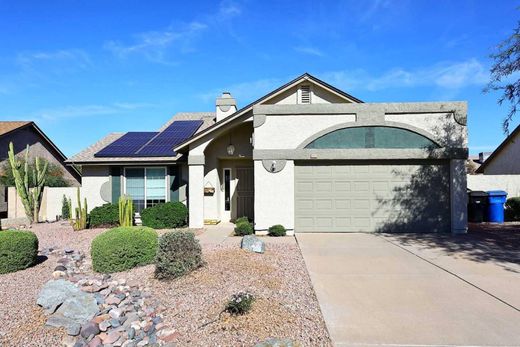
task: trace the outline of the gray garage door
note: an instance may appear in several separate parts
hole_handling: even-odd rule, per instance
[[[445,161],[396,161],[374,162],[363,161],[351,162],[337,162],[297,162],[295,168],[295,232],[441,232],[450,230],[449,167]]]

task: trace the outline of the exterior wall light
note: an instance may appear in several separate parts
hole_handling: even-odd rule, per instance
[[[229,144],[227,147],[227,153],[229,156],[233,156],[235,151],[235,146],[233,144]]]

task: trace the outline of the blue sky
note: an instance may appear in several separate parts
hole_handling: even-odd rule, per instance
[[[156,130],[174,114],[183,111],[213,111],[215,99],[222,90],[229,90],[237,99],[239,108],[304,72],[308,72],[367,102],[465,100],[469,103],[469,128],[470,152],[491,151],[505,138],[500,124],[509,107],[497,105],[498,94],[482,94],[482,88],[489,79],[490,55],[496,45],[511,33],[519,18],[518,3],[511,1],[403,1],[254,1],[190,2],[158,1],[10,1],[0,0],[0,120],[35,120],[51,139],[70,157],[110,132],[138,130]]]

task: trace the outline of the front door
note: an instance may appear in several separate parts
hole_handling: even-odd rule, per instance
[[[247,216],[250,220],[254,219],[254,167],[236,167],[236,174],[237,183],[236,192],[237,196],[236,203],[236,209],[237,217]]]

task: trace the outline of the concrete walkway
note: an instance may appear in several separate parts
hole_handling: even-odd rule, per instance
[[[336,346],[520,346],[520,312],[517,305],[520,293],[520,270],[517,263],[486,261],[462,257],[456,252],[447,252],[430,245],[426,248],[422,242],[414,243],[414,238],[401,239],[397,236],[382,236],[367,234],[298,234],[297,238],[313,283],[329,331]]]

